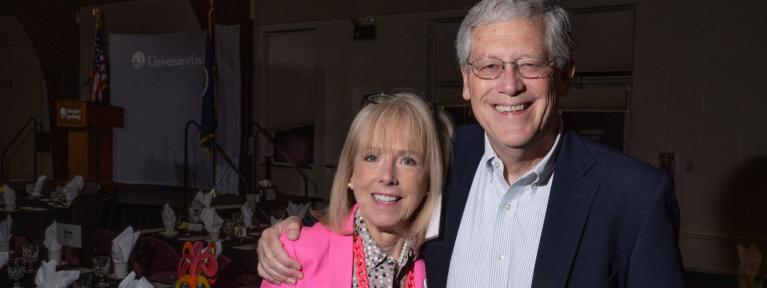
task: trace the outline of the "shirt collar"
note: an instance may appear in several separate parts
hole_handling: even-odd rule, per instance
[[[553,173],[562,132],[560,128],[555,139],[555,142],[545,156],[531,169],[518,179],[529,179],[528,185],[529,184],[545,185],[551,177],[548,177]],[[482,157],[481,163],[485,163],[485,168],[492,172],[498,172],[503,174],[504,165],[500,158],[497,155],[490,142],[486,131],[484,137],[484,153]],[[500,171],[496,171],[497,168]]]
[[[388,260],[398,264],[395,267],[397,271],[402,269],[405,265],[400,266],[397,259],[389,255],[373,240],[371,235],[367,228],[367,227],[359,209],[357,209],[354,218],[356,232],[361,237],[365,249],[366,265],[369,269],[369,270],[384,264]],[[413,260],[414,252],[411,244],[404,247],[407,251],[404,251],[404,263],[408,263]]]

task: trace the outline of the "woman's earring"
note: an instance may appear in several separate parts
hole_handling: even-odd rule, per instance
[[[347,185],[350,190],[354,190],[353,187],[352,183],[350,181]]]

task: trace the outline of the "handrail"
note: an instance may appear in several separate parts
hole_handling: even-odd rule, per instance
[[[42,128],[41,124],[34,117],[30,117],[12,139],[8,145],[4,149],[0,157],[0,178],[4,179],[7,181],[11,180],[7,178],[7,168],[5,164],[6,156],[9,151],[19,139],[30,123],[34,124],[33,147],[33,172],[34,174],[32,180],[34,180],[38,176],[37,163],[37,141],[38,133],[41,132]]]
[[[184,147],[184,187],[183,185],[184,193],[184,204],[187,205],[186,196],[188,188],[188,177],[189,173],[188,154],[188,134],[190,126],[194,126],[198,131],[206,135],[211,134],[206,130],[197,122],[193,120],[188,120],[185,126]],[[230,157],[226,153],[222,147],[213,139],[209,139],[208,142],[213,149],[221,155],[225,162],[235,173],[246,186],[249,194],[252,190],[252,185],[250,182],[234,164]],[[214,177],[213,182],[214,187],[216,184],[216,180]],[[214,171],[216,169],[214,161],[213,166]]]
[[[308,184],[311,184],[316,194],[318,192],[318,188],[316,184],[304,171],[299,168],[296,164],[280,147],[276,145],[276,141],[272,135],[257,122],[253,121],[253,125],[264,135],[267,139],[269,141],[273,144],[276,151],[287,160],[290,164],[289,166],[295,170],[304,181],[304,196],[308,198]]]

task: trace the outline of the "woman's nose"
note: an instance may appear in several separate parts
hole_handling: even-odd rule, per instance
[[[385,161],[381,167],[380,172],[380,181],[385,184],[390,185],[394,185],[398,184],[396,173],[396,168],[395,161],[389,160],[390,161]]]

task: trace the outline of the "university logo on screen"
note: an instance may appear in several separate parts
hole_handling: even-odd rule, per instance
[[[132,65],[135,70],[141,70],[147,68],[169,68],[184,69],[200,67],[204,66],[204,57],[195,55],[194,54],[187,56],[176,56],[154,55],[147,55],[140,51],[136,51],[132,56],[131,61]]]

